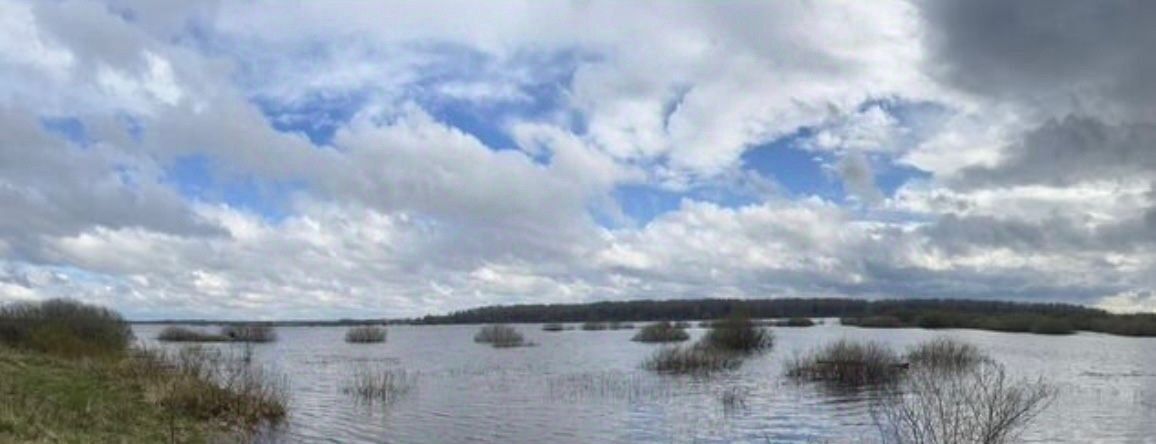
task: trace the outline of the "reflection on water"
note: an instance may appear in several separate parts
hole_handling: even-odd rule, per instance
[[[542,332],[536,324],[519,328],[538,347],[497,349],[472,342],[477,326],[393,327],[385,344],[354,345],[343,342],[345,328],[315,327],[279,328],[279,342],[255,345],[255,359],[288,377],[291,393],[289,420],[268,439],[277,442],[452,443],[564,442],[874,442],[878,435],[869,412],[872,390],[848,391],[817,384],[800,384],[782,377],[782,364],[792,356],[840,338],[880,341],[901,350],[921,341],[945,334],[976,344],[1018,376],[1045,375],[1061,392],[1051,407],[1029,429],[1023,438],[1030,442],[1144,442],[1156,434],[1156,355],[1150,352],[1156,340],[1089,334],[1059,337],[960,330],[947,331],[858,329],[829,324],[803,329],[776,328],[777,342],[773,351],[747,359],[740,369],[706,377],[658,375],[641,370],[640,364],[656,346],[630,341],[632,330]],[[359,372],[377,374],[397,370],[411,387],[389,402],[362,402],[348,393]],[[161,327],[136,326],[138,338],[152,339]]]

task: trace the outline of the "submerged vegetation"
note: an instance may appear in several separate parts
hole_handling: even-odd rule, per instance
[[[985,355],[973,345],[947,338],[939,338],[913,347],[905,355],[907,362],[901,362],[899,355],[881,344],[840,340],[788,363],[786,376],[811,381],[832,383],[847,387],[869,386],[882,389],[881,395],[873,398],[871,411],[884,442],[921,444],[926,443],[993,444],[1012,442],[1025,427],[1046,408],[1055,395],[1055,389],[1041,380],[1015,380],[1009,377],[1004,367]]]
[[[387,332],[383,327],[367,325],[363,326],[353,327],[348,330],[345,335],[345,342],[358,344],[371,343],[381,343],[386,341],[387,336]]]
[[[237,325],[230,325],[224,326],[221,330],[221,335],[230,338],[231,341],[241,342],[264,343],[276,341],[277,337],[276,333],[271,325],[263,324],[241,324]]]
[[[709,331],[697,342],[691,346],[665,348],[657,351],[643,363],[643,368],[662,373],[689,374],[699,374],[736,368],[742,364],[744,358],[755,352],[769,349],[773,344],[773,337],[769,331],[755,325],[743,311],[737,309],[725,319],[711,323]],[[639,336],[653,328],[654,338],[662,334],[669,335],[686,334],[684,328],[664,322],[645,327]],[[639,340],[637,335],[634,340]]]
[[[739,355],[700,344],[695,344],[688,346],[676,346],[663,348],[657,351],[642,363],[643,368],[661,373],[684,374],[704,374],[722,370],[734,369],[741,365],[742,360]]]
[[[895,381],[904,368],[897,354],[885,346],[874,342],[857,342],[845,340],[839,340],[803,356],[796,357],[787,363],[786,376],[803,380],[827,382],[847,386],[877,385]]]
[[[224,342],[231,341],[231,338],[221,334],[215,334],[188,328],[176,326],[168,326],[159,333],[156,339],[165,342]]]
[[[214,334],[202,330],[179,326],[169,326],[165,328],[157,335],[156,340],[164,342],[246,342],[259,343],[272,342],[276,340],[276,334],[271,326],[262,324],[242,324],[240,325],[227,325],[222,327],[219,333]]]
[[[525,341],[522,334],[512,327],[500,324],[484,326],[476,334],[474,338],[475,342],[480,343],[489,344],[496,348],[505,348],[531,345]]]
[[[769,330],[756,326],[748,315],[737,312],[724,319],[713,323],[710,329],[701,341],[708,346],[728,351],[748,353],[770,348],[773,344],[773,336]]]
[[[282,382],[252,365],[247,352],[240,360],[225,356],[223,351],[208,352],[198,347],[170,353],[131,348],[131,330],[119,314],[103,308],[67,300],[50,300],[38,303],[19,303],[0,307],[0,407],[0,442],[199,442],[243,432],[258,423],[280,420],[286,413],[286,398]]]
[[[413,390],[416,386],[417,375],[402,369],[363,367],[356,368],[349,383],[343,388],[343,392],[365,401],[391,403],[400,399]]]
[[[907,361],[911,366],[944,370],[966,370],[990,359],[976,347],[971,344],[948,338],[938,338],[920,344],[910,349],[906,355]]]
[[[684,328],[678,327],[667,321],[662,321],[645,326],[637,332],[631,341],[650,343],[675,342],[685,341],[689,339],[689,335]]]

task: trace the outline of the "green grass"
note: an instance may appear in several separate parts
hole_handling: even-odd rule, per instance
[[[116,359],[73,360],[0,346],[0,442],[100,443],[105,442],[169,442],[173,439],[178,442],[204,442],[213,431],[207,423],[167,411],[148,398],[146,383],[125,376],[124,361]]]
[[[245,432],[263,423],[279,421],[286,413],[285,385],[253,366],[247,352],[242,360],[206,352],[199,348],[189,348],[172,355],[130,347],[131,332],[119,314],[103,308],[67,300],[50,300],[0,306],[0,442],[101,443],[243,441]]]

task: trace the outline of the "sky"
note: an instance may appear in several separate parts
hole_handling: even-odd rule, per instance
[[[726,297],[962,298],[1075,303],[1118,311],[1156,311],[1156,82],[1156,3],[1140,1],[1028,0],[691,2],[574,0],[475,1],[245,1],[182,0],[0,1],[0,302],[66,297],[113,307],[129,318],[296,319],[407,317],[498,304]]]

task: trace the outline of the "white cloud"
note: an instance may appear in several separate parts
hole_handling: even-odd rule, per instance
[[[1088,31],[1057,43],[1105,65],[1078,70],[1064,59],[1024,67],[942,11],[900,0],[867,3],[763,2],[704,3],[500,2],[483,9],[447,2],[142,2],[0,2],[0,167],[0,299],[20,299],[67,295],[116,306],[136,316],[410,316],[494,303],[579,301],[605,298],[802,295],[996,297],[1061,300],[1149,310],[1156,211],[1152,185],[1153,121],[1143,74],[1155,63],[1135,45],[1093,51]],[[844,195],[820,198],[795,190],[790,164],[747,165],[744,156],[753,147],[799,133],[811,135],[798,146],[822,155],[843,182]],[[285,191],[255,197],[215,188],[198,195],[174,173],[179,159],[205,159],[213,184],[284,185]],[[680,206],[658,215],[634,215],[623,184],[681,197]],[[928,172],[887,197],[880,188],[894,165]],[[300,119],[334,129],[322,147],[301,132]],[[479,130],[445,112],[466,109],[489,127]],[[272,217],[247,199],[277,201],[287,214]],[[511,146],[488,146],[487,130],[508,138]],[[1012,28],[997,30],[1012,43],[1031,42]],[[975,74],[992,86],[969,80],[971,61],[989,69]],[[1115,9],[1109,16],[1123,27],[1137,23]],[[81,134],[50,128],[49,121],[79,126]],[[1017,72],[1042,73],[1039,87]]]

